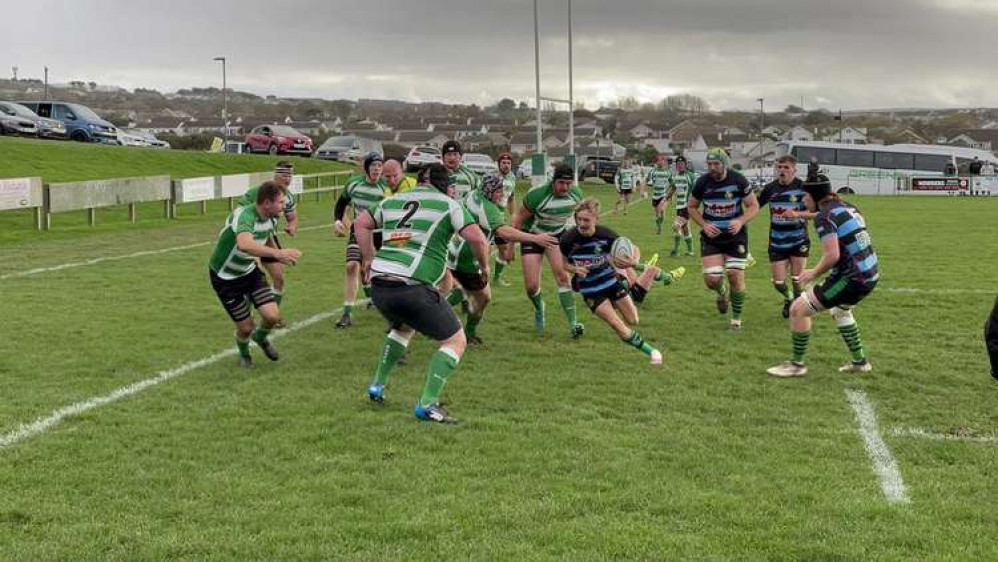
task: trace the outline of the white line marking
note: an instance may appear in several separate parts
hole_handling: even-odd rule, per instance
[[[994,294],[996,290],[982,289],[930,289],[922,288],[900,287],[888,287],[884,289],[889,292],[904,294],[990,294]]]
[[[964,435],[948,433],[939,433],[926,428],[914,427],[894,427],[890,429],[890,434],[894,436],[907,437],[912,437],[936,440],[963,441],[981,443],[998,443],[998,436],[988,435],[974,435],[972,434]]]
[[[222,359],[234,356],[237,352],[234,347],[210,356],[184,364],[173,369],[159,372],[155,376],[121,387],[108,394],[92,398],[57,409],[47,416],[35,420],[29,423],[20,425],[15,429],[0,436],[0,450],[4,449],[47,431],[68,417],[110,404],[138,393],[174,378],[181,376],[189,372],[215,363]],[[332,317],[343,309],[338,309],[332,312],[321,313],[296,323],[283,330],[276,330],[271,337],[275,339],[310,326]],[[361,304],[366,303],[366,298],[357,302]]]
[[[0,275],[0,280],[25,277],[42,273],[57,271],[73,268],[94,265],[106,262],[123,260],[154,255],[206,246],[214,244],[214,240],[186,245],[153,250],[142,251],[124,255],[100,257],[77,262],[67,263],[55,266],[39,268]],[[331,227],[331,224],[324,224],[297,229],[301,232]]]
[[[863,439],[866,450],[873,464],[874,470],[878,475],[883,493],[889,502],[906,504],[910,501],[896,461],[881,436],[877,425],[876,414],[864,391],[860,389],[852,389],[846,388],[845,392],[859,424],[859,433]]]

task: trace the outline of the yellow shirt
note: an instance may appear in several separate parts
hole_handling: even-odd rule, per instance
[[[386,184],[386,194],[389,196],[414,190],[417,184],[414,178],[407,176],[403,176],[398,186],[394,188]]]

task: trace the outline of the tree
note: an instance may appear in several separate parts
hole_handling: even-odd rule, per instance
[[[640,104],[637,99],[633,96],[626,96],[624,97],[618,98],[618,106],[625,111],[634,111],[640,109]]]
[[[498,112],[503,113],[507,113],[512,111],[516,109],[516,102],[509,98],[503,98],[497,103],[496,108]]]
[[[528,110],[530,109],[528,105],[525,101],[520,101],[518,107],[521,110]]]
[[[710,109],[709,104],[701,97],[686,93],[668,96],[659,103],[660,110],[669,112],[693,114],[698,116]]]
[[[802,108],[793,104],[789,104],[784,110],[784,113],[789,114],[802,114],[807,112]]]

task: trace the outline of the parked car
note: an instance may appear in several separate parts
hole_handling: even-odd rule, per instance
[[[27,119],[34,122],[37,135],[42,138],[57,138],[63,139],[67,138],[65,125],[60,121],[41,117],[26,107],[17,103],[0,101],[0,114],[9,117],[15,117]]]
[[[485,154],[473,153],[467,153],[462,156],[462,162],[472,171],[478,174],[482,175],[494,173],[498,171],[498,167],[491,157]]]
[[[347,153],[352,150],[360,150],[360,140],[353,136],[335,136],[327,139],[315,150],[315,157],[324,160],[344,161],[347,160]]]
[[[440,150],[433,147],[424,146],[412,148],[406,157],[403,162],[403,167],[406,173],[411,173],[419,170],[433,163],[442,163],[442,156]]]
[[[525,158],[517,169],[517,174],[520,179],[529,179],[532,175],[532,162],[530,158]],[[549,178],[553,177],[553,164],[548,160],[546,168],[546,176]]]
[[[265,152],[272,155],[281,154],[297,154],[305,156],[311,156],[313,149],[313,143],[312,139],[291,127],[284,125],[261,125],[256,127],[247,134],[245,140],[249,152]]]
[[[169,143],[160,140],[150,133],[134,129],[123,129],[119,128],[118,133],[118,141],[124,146],[130,146],[150,148],[162,148],[167,149],[171,148]]]
[[[618,168],[620,163],[612,158],[604,156],[591,156],[581,163],[579,175],[580,179],[591,177],[598,177],[608,183],[613,183]]]
[[[11,110],[6,110],[0,109],[0,134],[12,134],[30,136],[37,136],[37,127],[34,121],[26,117],[21,116]]]
[[[21,101],[16,102],[26,107],[41,117],[60,121],[64,124],[67,134],[70,139],[82,142],[96,142],[115,145],[120,144],[117,137],[117,129],[114,125],[100,117],[89,108],[80,104],[54,101]]]

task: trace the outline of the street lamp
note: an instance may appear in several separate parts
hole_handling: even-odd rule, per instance
[[[222,115],[225,138],[228,138],[227,102],[226,83],[226,57],[222,56],[213,58],[214,61],[220,61],[222,64],[222,70],[223,86],[222,90],[223,98],[223,106]]]

